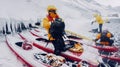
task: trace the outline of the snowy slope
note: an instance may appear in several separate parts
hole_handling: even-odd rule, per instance
[[[77,14],[79,15],[83,14],[84,10],[86,12],[94,12],[92,11],[96,12],[94,11],[103,12],[101,13],[106,12],[105,7],[104,7],[100,5],[96,2],[93,0],[90,1],[86,0],[60,0],[56,1],[50,0],[43,1],[45,0],[19,0],[21,1],[13,0],[2,0],[0,3],[1,4],[0,9],[2,10],[0,14],[0,17],[10,18],[10,17],[22,20],[23,19],[27,19],[28,21],[31,17],[31,19],[35,19],[39,17],[41,18],[45,16],[46,14],[46,7],[51,4],[55,5],[59,10],[58,9],[59,13],[66,14],[68,14],[74,11],[75,14],[77,12],[81,14]],[[66,16],[65,14],[64,16]],[[69,16],[71,16],[70,14]],[[77,16],[76,14],[75,16]]]
[[[3,26],[3,24],[4,26],[6,21],[9,25],[11,21],[13,23],[14,23],[18,22],[16,23],[20,23],[20,21],[27,20],[30,22],[30,21],[35,20],[32,22],[36,22],[37,18],[41,19],[45,17],[47,13],[46,9],[48,5],[52,5],[51,4],[55,5],[58,9],[58,14],[65,20],[66,24],[74,23],[75,22],[84,23],[88,22],[87,25],[89,22],[88,18],[91,18],[91,16],[94,12],[104,10],[105,12],[105,9],[104,9],[94,1],[93,0],[89,2],[88,0],[87,1],[85,0],[80,1],[78,0],[62,0],[58,1],[48,0],[47,1],[41,0],[19,0],[21,1],[11,0],[12,1],[8,0],[2,0],[1,3],[0,1],[1,5],[0,7],[2,11],[0,13],[0,17],[4,18],[4,17],[8,19],[2,19],[3,21],[0,20],[1,24],[2,23],[0,28],[1,30]],[[70,21],[74,19],[77,19],[77,21]],[[67,25],[70,27],[72,26]],[[15,18],[13,19],[12,19],[10,18]],[[82,21],[86,20],[85,21],[85,22]],[[17,20],[13,20],[15,19],[16,19]],[[102,13],[104,13],[103,11]]]
[[[3,25],[5,25],[5,22],[10,23],[11,21],[13,22],[14,23],[26,20],[29,22],[34,21],[32,22],[36,22],[37,19],[41,19],[45,17],[47,14],[47,13],[46,9],[48,5],[52,5],[51,4],[56,6],[58,10],[59,11],[57,11],[60,16],[64,19],[66,23],[77,22],[75,21],[68,21],[70,20],[77,19],[80,23],[84,23],[80,21],[83,21],[84,20],[88,22],[89,24],[89,22],[93,17],[92,18],[93,13],[101,13],[103,15],[106,13],[108,13],[112,11],[107,11],[106,8],[108,8],[99,4],[93,0],[89,1],[91,0],[60,0],[56,1],[50,0],[43,1],[45,0],[22,0],[18,1],[14,0],[2,0],[0,3],[1,7],[0,5],[1,13],[0,11],[0,16],[3,21],[0,20],[1,23],[0,23],[2,26],[0,28],[1,30]],[[17,21],[15,22],[12,21],[15,21],[14,20],[10,18],[13,18]],[[7,21],[4,19],[5,17],[7,20]]]

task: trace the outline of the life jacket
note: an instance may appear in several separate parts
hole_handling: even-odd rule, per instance
[[[109,45],[111,34],[108,32],[104,33],[101,33],[100,42],[100,44],[107,45]]]
[[[107,33],[102,33],[100,38],[102,42],[103,41],[108,41],[110,39],[107,37]]]
[[[98,24],[103,24],[104,21],[103,20],[101,16],[99,15],[96,16],[96,22],[97,20]]]

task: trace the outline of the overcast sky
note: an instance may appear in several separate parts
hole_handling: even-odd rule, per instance
[[[120,6],[120,0],[94,0],[98,2],[98,3],[108,6],[106,5],[110,5],[114,7],[116,6]]]

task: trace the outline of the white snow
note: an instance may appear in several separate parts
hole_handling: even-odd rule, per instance
[[[17,67],[15,66],[23,67],[23,66],[20,62],[19,60],[18,62],[18,59],[14,54],[8,47],[5,43],[5,41],[2,41],[2,39],[0,41],[0,67],[10,67],[8,66],[13,67]],[[1,37],[3,38],[5,37]]]

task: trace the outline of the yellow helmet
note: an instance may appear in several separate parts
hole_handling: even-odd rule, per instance
[[[57,8],[53,5],[49,5],[47,8],[48,12],[50,10],[57,10]]]
[[[98,16],[98,14],[93,14],[94,17]]]

